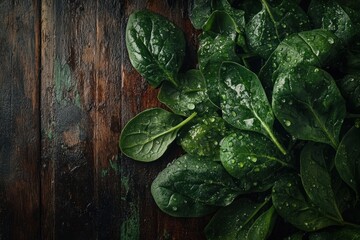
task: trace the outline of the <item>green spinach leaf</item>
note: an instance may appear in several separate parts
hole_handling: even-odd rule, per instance
[[[179,74],[178,81],[178,85],[176,88],[172,83],[164,82],[161,87],[158,97],[159,101],[163,103],[168,107],[175,113],[179,115],[187,116],[191,115],[194,111],[199,113],[203,113],[211,111],[215,111],[215,108],[208,98],[206,86],[203,76],[199,70],[192,69],[184,74]]]
[[[360,113],[360,72],[355,72],[357,73],[347,75],[343,78],[337,81],[337,83],[342,94],[346,101],[348,111],[354,112],[356,113]]]
[[[216,35],[212,33],[203,33],[200,37],[199,49],[198,50],[199,68],[204,76],[207,88],[209,99],[217,106],[219,106],[219,70],[221,65],[223,61],[227,61],[231,60],[236,62],[240,60],[235,51],[235,36],[231,35]]]
[[[339,39],[334,34],[329,31],[321,29],[316,29],[293,34],[283,40],[274,51],[261,69],[259,76],[264,86],[269,93],[272,89],[273,85],[279,74],[295,67],[298,65],[311,65],[319,67],[325,66],[327,64],[337,55],[340,44]]]
[[[245,198],[241,198],[236,200],[230,205],[217,211],[208,224],[205,229],[205,234],[208,240],[222,240],[245,239],[243,240],[252,239],[267,239],[265,238],[250,238],[254,236],[261,237],[267,236],[271,231],[276,215],[274,211],[270,209],[264,212],[268,201],[268,199],[261,203],[257,203]],[[263,234],[258,234],[260,230]],[[249,232],[251,235],[248,237]]]
[[[332,187],[331,176],[328,170],[327,165],[325,161],[324,153],[327,147],[326,145],[318,144],[308,143],[303,149],[300,156],[300,171],[302,183],[305,190],[311,202],[318,206],[321,211],[328,215],[330,215],[334,218],[343,221],[341,214],[337,205],[334,193]]]
[[[284,38],[293,33],[304,31],[310,29],[310,23],[307,15],[294,1],[284,0],[279,4],[273,7],[267,0],[261,0],[262,6],[262,10],[253,17],[246,25],[246,35],[250,50],[258,54],[266,60]]]
[[[125,127],[124,127],[120,136],[119,145],[122,152],[127,156],[135,160],[147,162],[156,160],[162,156],[168,147],[174,140],[179,129],[193,118],[195,117],[196,113],[193,114],[185,120],[183,122],[181,117],[160,108],[151,108],[140,113],[128,122]]]
[[[212,0],[194,0],[193,3],[189,17],[191,21],[191,22],[195,29],[201,29],[206,22],[210,16],[213,10],[212,7]]]
[[[310,240],[356,240],[360,240],[360,230],[356,228],[350,227],[342,227],[340,228],[336,228],[328,230],[325,230],[318,232],[310,234],[309,239]]]
[[[234,62],[224,62],[221,67],[220,72],[220,80],[221,106],[224,120],[235,127],[244,130],[254,131],[263,134],[271,139],[284,155],[286,151],[281,145],[275,136],[273,130],[274,116],[264,90],[256,74],[244,67]]]
[[[144,10],[132,13],[129,17],[126,29],[126,45],[131,63],[136,70],[153,86],[156,87],[164,80],[168,80],[177,86],[176,76],[182,64],[185,53],[185,40],[182,31],[164,17],[160,15]]]
[[[360,33],[360,16],[357,11],[360,10],[359,6],[357,6],[358,9],[352,9],[347,3],[339,1],[333,0],[312,0],[310,4],[308,13],[310,17],[316,28],[321,28],[326,29],[333,32],[336,36],[346,43],[350,41],[354,36]]]
[[[282,218],[290,223],[299,229],[305,231],[314,231],[330,226],[335,225],[339,225],[338,219],[333,219],[323,213],[315,206],[310,202],[308,200],[306,196],[302,187],[300,178],[297,175],[294,174],[283,177],[275,182],[272,193],[272,198],[273,204],[278,213]]]
[[[263,191],[269,189],[274,182],[273,179],[277,172],[285,166],[290,166],[286,158],[275,146],[269,139],[262,135],[257,133],[256,132],[241,132],[233,133],[223,139],[221,143],[220,152],[220,159],[225,169],[234,177],[241,180],[242,184],[241,189],[244,191]]]
[[[179,141],[183,149],[188,153],[193,155],[202,156],[214,157],[214,160],[219,160],[220,148],[220,142],[227,134],[229,130],[225,122],[221,117],[217,116],[208,116],[197,119],[196,123],[187,128],[182,129],[179,135]]]
[[[325,143],[329,144],[336,149],[338,145],[339,132],[346,114],[345,103],[331,75],[324,71],[314,66],[299,65],[298,67],[289,69],[279,74],[274,86],[272,103],[274,114],[286,130],[295,137],[299,139]]]
[[[185,155],[175,160],[162,171],[158,175],[151,185],[151,193],[156,203],[161,210],[170,215],[180,217],[192,217],[203,216],[215,210],[214,206],[228,206],[238,196],[239,191],[232,178],[218,162],[189,155]]]
[[[357,199],[359,199],[360,190],[360,148],[359,150],[360,142],[360,128],[353,127],[346,133],[339,145],[335,158],[335,166],[340,176],[343,180],[345,182],[353,189],[357,196]]]

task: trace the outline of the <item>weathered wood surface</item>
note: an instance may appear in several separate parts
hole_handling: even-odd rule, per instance
[[[144,164],[130,160],[119,153],[118,140],[121,129],[128,120],[144,109],[160,105],[156,98],[157,90],[150,87],[130,65],[125,46],[125,28],[128,17],[133,11],[146,8],[166,16],[184,31],[189,44],[184,69],[195,66],[195,56],[196,34],[187,17],[190,1],[143,0],[56,0],[26,0],[22,1],[0,0],[0,232],[0,239],[191,239],[203,239],[203,229],[206,223],[205,219],[176,219],[163,214],[156,206],[150,194],[150,184],[160,170],[179,153],[176,146],[172,146],[164,157],[157,162]]]

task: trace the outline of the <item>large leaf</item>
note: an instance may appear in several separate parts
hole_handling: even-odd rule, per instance
[[[224,62],[221,67],[220,72],[220,80],[221,106],[224,120],[235,127],[244,130],[254,131],[262,134],[270,138],[283,153],[286,153],[285,149],[280,145],[273,132],[274,116],[264,90],[260,82],[255,73],[252,72],[246,68],[234,62]]]
[[[239,194],[239,190],[233,181],[232,178],[219,163],[208,159],[201,159],[197,157],[189,155],[184,155],[174,161],[169,165],[156,177],[151,186],[151,193],[156,203],[162,211],[172,216],[183,217],[190,217],[203,216],[216,209],[212,206],[228,206],[235,198]]]
[[[190,70],[184,74],[179,74],[178,81],[178,85],[176,88],[172,83],[164,82],[161,87],[158,97],[159,101],[163,103],[168,107],[175,113],[180,115],[187,116],[191,115],[194,111],[199,113],[203,113],[215,108],[208,98],[206,86],[204,79],[200,71],[194,69]]]
[[[121,150],[125,155],[135,160],[147,162],[153,161],[161,157],[166,150],[169,144],[173,142],[179,129],[194,117],[195,113],[183,122],[181,117],[159,108],[152,108],[142,112],[137,115],[127,123],[122,131],[119,142]]]
[[[300,156],[300,170],[301,178],[305,191],[312,202],[322,211],[328,215],[330,215],[339,220],[342,221],[342,217],[337,205],[334,193],[332,187],[331,176],[328,170],[324,155],[326,150],[327,145],[308,143],[303,149]]]
[[[273,51],[284,38],[293,33],[304,31],[310,28],[309,20],[305,12],[293,1],[285,0],[275,6],[270,5],[267,0],[261,0],[262,4],[262,10],[253,17],[246,25],[246,31],[247,41],[251,50],[266,59],[268,58]]]
[[[223,61],[239,61],[239,59],[235,52],[235,37],[232,35],[216,35],[212,33],[204,33],[200,35],[200,40],[198,52],[199,67],[204,77],[206,84],[209,97],[213,103],[219,106],[219,70],[221,65]]]
[[[302,65],[306,64],[320,67],[325,65],[328,63],[337,55],[340,41],[334,34],[329,31],[321,29],[314,29],[314,30],[297,33],[291,35],[281,42],[271,55],[262,68],[259,74],[259,77],[267,90],[271,92],[274,83],[279,74],[300,64]]]
[[[345,103],[331,75],[324,71],[316,67],[303,65],[299,65],[298,67],[289,69],[280,74],[277,79],[274,86],[272,103],[274,114],[286,130],[295,137],[304,140],[308,140],[330,144],[336,149],[338,144],[338,139],[341,126],[346,113]]]
[[[342,227],[340,228],[336,228],[328,230],[325,230],[310,234],[309,239],[310,240],[360,240],[360,231],[358,228],[346,227]]]
[[[335,158],[335,165],[341,178],[354,190],[357,195],[357,198],[359,198],[360,190],[360,148],[359,150],[360,142],[360,128],[353,127],[346,133],[339,145]]]
[[[282,154],[269,139],[262,135],[257,133],[243,131],[231,134],[223,139],[220,150],[220,158],[223,165],[228,172],[234,177],[241,180],[243,184],[241,187],[243,191],[264,191],[271,187],[274,182],[274,177],[279,170],[285,166],[289,165],[283,154]]]
[[[239,198],[230,205],[219,210],[213,217],[205,228],[205,234],[208,240],[228,240],[239,239],[248,240],[255,239],[260,240],[267,236],[271,231],[276,216],[272,208],[264,212],[264,208],[266,209],[267,200],[261,203],[257,203],[245,198]],[[261,230],[262,234],[258,234]]]
[[[272,195],[272,199],[274,206],[278,213],[282,218],[290,223],[299,229],[305,231],[315,231],[329,226],[341,224],[337,221],[330,218],[323,213],[315,206],[310,202],[308,201],[306,196],[304,195],[304,191],[302,187],[300,178],[296,175],[289,175],[278,180],[274,185]]]
[[[168,80],[176,85],[176,75],[182,64],[185,53],[185,40],[182,31],[164,17],[160,15],[144,10],[132,13],[129,17],[126,29],[126,45],[131,63],[136,70],[152,85],[156,87],[164,80]]]
[[[179,141],[183,149],[188,153],[193,155],[202,156],[211,156],[215,158],[214,160],[219,160],[220,146],[220,141],[227,135],[228,131],[225,121],[221,117],[215,116],[205,116],[200,118],[191,126],[187,128],[182,129],[179,135]]]
[[[349,42],[354,36],[360,33],[360,15],[358,14],[360,9],[358,2],[356,7],[351,5],[351,1],[347,1],[325,0],[312,0],[310,4],[308,13],[310,17],[316,28],[321,28],[326,29],[333,32],[336,36],[345,42]],[[354,9],[351,7],[355,7]]]

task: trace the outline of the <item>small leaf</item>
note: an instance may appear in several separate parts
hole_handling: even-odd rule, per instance
[[[254,223],[250,228],[247,234],[247,239],[252,240],[252,239],[263,240],[267,239],[271,233],[275,223],[276,217],[277,215],[274,207],[272,205],[272,207],[263,213],[256,219]]]
[[[204,33],[199,36],[200,40],[198,52],[199,63],[199,67],[204,77],[206,84],[209,98],[215,105],[219,106],[220,102],[219,97],[219,70],[221,65],[223,61],[239,61],[239,59],[235,52],[235,36],[231,35],[230,36],[226,35],[215,35],[212,33]]]
[[[348,111],[353,112],[360,113],[360,72],[355,72],[357,73],[347,75],[343,78],[337,81],[337,83],[342,94],[346,101]]]
[[[298,67],[289,69],[280,74],[277,79],[274,86],[272,103],[274,114],[286,130],[296,138],[304,140],[308,140],[330,144],[335,149],[337,148],[340,129],[346,113],[345,103],[331,75],[320,69],[312,66],[300,65]]]
[[[263,9],[253,17],[246,25],[246,31],[247,41],[251,50],[266,59],[268,58],[282,40],[290,34],[307,30],[310,26],[309,20],[306,14],[297,4],[292,1],[286,0],[281,1],[281,3],[275,6],[270,5],[266,0],[261,0]]]
[[[329,226],[341,224],[339,222],[332,219],[327,216],[318,210],[319,209],[309,202],[304,194],[304,190],[302,189],[301,182],[300,178],[296,175],[290,175],[283,177],[275,182],[273,189],[272,195],[272,199],[274,206],[278,213],[282,218],[290,223],[299,229],[305,231],[315,231]]]
[[[261,240],[261,238],[247,238],[247,235],[252,226],[254,225],[260,215],[264,210],[267,201],[260,203],[256,203],[248,199],[244,198],[236,199],[232,204],[217,211],[208,224],[205,229],[205,235],[208,240],[225,240],[242,239],[246,240],[257,239]],[[274,220],[272,215],[268,217],[266,213],[256,224],[264,223],[263,227],[263,231],[270,232]],[[252,231],[258,230],[260,229],[255,226]],[[254,232],[250,233],[253,234]]]
[[[359,199],[360,179],[360,148],[359,150],[360,142],[360,128],[353,127],[346,133],[339,145],[335,158],[335,166],[339,174],[343,181],[351,187],[357,195],[357,199]]]
[[[221,106],[224,120],[238,129],[258,132],[270,138],[283,154],[286,153],[285,149],[280,145],[273,132],[274,115],[264,90],[256,74],[244,67],[234,62],[224,62],[221,67],[220,72],[220,80]]]
[[[172,216],[181,217],[196,217],[205,215],[215,210],[215,206],[226,206],[230,204],[239,193],[239,191],[231,177],[220,164],[209,159],[203,159],[189,155],[185,155],[175,160],[162,171],[158,175],[151,185],[151,192],[154,199],[159,208],[166,213]]]
[[[228,172],[234,177],[240,180],[241,183],[240,188],[245,192],[249,192],[264,191],[270,188],[277,176],[276,173],[285,166],[289,165],[286,161],[284,156],[269,139],[262,135],[257,133],[249,132],[241,132],[233,133],[223,139],[220,149],[220,158],[223,165]]]
[[[219,159],[220,149],[220,141],[227,135],[228,131],[225,121],[221,118],[217,116],[205,116],[200,118],[191,126],[187,128],[182,129],[179,135],[179,141],[183,149],[188,153],[192,155],[214,157],[216,161]]]
[[[172,110],[175,114],[186,116],[190,116],[194,111],[200,113],[211,111],[215,108],[209,100],[207,93],[206,85],[203,76],[199,70],[192,69],[184,74],[179,74],[178,81],[178,85],[176,88],[172,83],[164,82],[161,87],[158,97],[159,101],[163,103]]]
[[[151,108],[140,113],[128,122],[122,131],[119,142],[121,150],[125,155],[135,160],[147,162],[153,161],[161,157],[166,150],[169,144],[173,142],[179,129],[185,124],[192,119],[195,115],[191,116],[183,122],[181,117],[159,108]]]
[[[212,0],[194,0],[192,9],[191,10],[189,18],[190,18],[191,22],[195,29],[201,29],[210,16],[212,12]]]
[[[331,177],[326,165],[324,154],[327,146],[325,145],[308,143],[303,149],[300,156],[300,172],[303,186],[310,200],[324,212],[324,213],[342,221],[342,217],[337,205],[334,193],[332,188]]]
[[[182,31],[164,17],[159,15],[145,10],[132,13],[129,17],[126,29],[126,45],[131,63],[136,70],[153,86],[156,87],[164,80],[168,80],[176,86],[176,76],[182,64],[185,53],[185,39]]]

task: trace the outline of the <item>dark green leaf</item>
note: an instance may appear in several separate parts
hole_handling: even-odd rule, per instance
[[[336,36],[345,42],[349,42],[355,35],[360,33],[360,16],[358,11],[359,9],[359,5],[357,2],[357,9],[353,9],[349,5],[345,3],[341,4],[341,1],[331,0],[312,0],[309,7],[309,15],[316,28],[321,28],[326,29],[333,32]]]
[[[343,78],[337,82],[340,90],[343,96],[346,100],[347,107],[348,111],[360,113],[360,72],[355,73],[347,75]]]
[[[182,31],[164,17],[154,13],[145,10],[132,13],[129,17],[126,29],[126,45],[131,63],[136,70],[152,85],[156,87],[164,80],[168,80],[176,85],[176,75],[182,64],[185,53],[185,40]]]
[[[225,121],[221,118],[217,116],[204,116],[206,117],[199,118],[197,122],[190,127],[183,129],[180,133],[179,141],[183,149],[188,153],[193,155],[202,156],[214,156],[215,160],[219,160],[220,146],[220,142],[224,136],[226,136],[228,132],[227,127]]]
[[[224,11],[217,10],[212,13],[210,17],[203,27],[203,30],[208,32],[212,32],[218,34],[226,35],[230,34],[235,35],[236,32],[240,32],[241,31],[234,20],[228,13]]]
[[[172,216],[183,217],[192,217],[203,216],[216,209],[212,206],[225,206],[230,204],[239,193],[239,191],[231,177],[219,163],[208,159],[201,159],[197,157],[189,155],[184,155],[174,161],[161,172],[152,183],[151,190],[152,195],[156,203],[162,211]]]
[[[221,65],[223,61],[239,61],[239,59],[235,52],[235,37],[232,35],[215,35],[211,33],[203,33],[200,37],[200,42],[198,51],[199,67],[205,79],[206,84],[209,97],[213,103],[219,106],[219,70]]]
[[[264,238],[248,238],[247,236],[250,229],[254,226],[251,234],[255,233],[254,231],[261,229],[259,226],[260,222],[264,224],[262,230],[266,234],[270,231],[273,223],[275,214],[270,211],[259,219],[257,223],[256,222],[258,218],[263,211],[266,204],[267,200],[262,203],[256,203],[248,199],[244,198],[235,200],[232,204],[224,208],[221,208],[213,217],[208,224],[205,229],[205,234],[208,240],[226,240],[241,239],[246,240],[255,239],[260,240]],[[256,226],[253,225],[256,223]]]
[[[316,67],[303,65],[299,65],[298,67],[289,69],[280,73],[275,83],[273,93],[273,99],[272,103],[274,114],[286,130],[295,137],[299,139],[325,143],[329,144],[336,149],[338,144],[338,139],[341,126],[346,113],[345,103],[331,75],[324,71]]]
[[[314,29],[316,30],[307,31],[291,35],[281,42],[271,55],[259,73],[259,77],[264,85],[265,88],[271,91],[274,82],[279,74],[300,64],[303,65],[312,65],[320,67],[325,65],[333,59],[338,52],[339,44],[339,39],[334,34],[329,31],[321,29]]]
[[[342,221],[342,217],[337,205],[332,187],[331,176],[327,168],[324,155],[325,150],[327,147],[326,145],[318,144],[308,143],[303,149],[300,156],[300,172],[303,185],[304,189],[312,203],[319,207],[319,209],[327,215],[331,215],[335,219]]]
[[[360,128],[353,127],[347,132],[340,143],[336,154],[335,161],[335,165],[341,178],[354,190],[357,195],[357,198],[359,198],[360,180],[360,148],[359,150],[360,142]]]
[[[275,6],[271,6],[266,0],[261,0],[263,6],[261,11],[254,16],[246,26],[246,31],[247,41],[251,50],[266,59],[268,58],[273,51],[284,38],[293,33],[304,31],[309,29],[309,20],[306,14],[294,1],[284,0],[279,4]]]
[[[297,232],[299,233],[292,234],[292,235],[285,238],[283,239],[286,240],[303,240],[304,234],[303,232]]]
[[[183,122],[181,117],[159,108],[153,108],[141,112],[127,123],[122,131],[119,142],[121,150],[125,155],[135,160],[147,162],[153,161],[161,157],[166,150],[169,144],[173,142],[179,129],[191,119],[195,116],[193,115]]]
[[[274,177],[281,168],[288,165],[283,154],[282,154],[269,139],[262,135],[257,133],[243,131],[231,134],[222,140],[220,150],[220,158],[223,165],[228,172],[234,177],[241,180],[242,186],[239,187],[245,192],[263,191],[269,189],[274,182]]]
[[[272,205],[272,207],[263,213],[258,217],[250,228],[247,235],[247,239],[250,240],[256,239],[259,240],[264,240],[268,238],[271,233],[275,223],[276,217],[277,215],[274,207]]]
[[[254,131],[262,134],[270,138],[281,151],[285,154],[286,152],[276,138],[273,132],[274,115],[263,88],[255,73],[252,72],[246,68],[234,62],[224,62],[221,67],[220,72],[220,82],[221,106],[224,120],[235,127],[244,130]]]
[[[356,228],[346,227],[343,227],[339,228],[335,228],[330,230],[326,230],[315,233],[310,234],[309,239],[310,240],[360,240],[360,230]]]
[[[316,207],[309,202],[304,194],[302,187],[300,178],[296,175],[289,175],[282,178],[275,182],[273,189],[272,195],[272,199],[274,206],[278,213],[282,218],[290,223],[299,229],[305,231],[314,231],[330,226],[340,224],[337,221],[330,218],[319,211],[318,207]]]
[[[193,6],[189,17],[191,21],[191,22],[195,29],[201,29],[210,16],[212,12],[212,0],[194,0]]]
[[[179,74],[178,79],[178,85],[176,88],[172,83],[164,82],[160,90],[158,97],[159,101],[163,103],[168,107],[175,113],[180,115],[187,116],[191,115],[194,111],[200,113],[206,112],[210,110],[215,108],[209,100],[207,93],[206,86],[204,79],[200,71],[192,69],[194,70],[190,70],[184,74]]]

